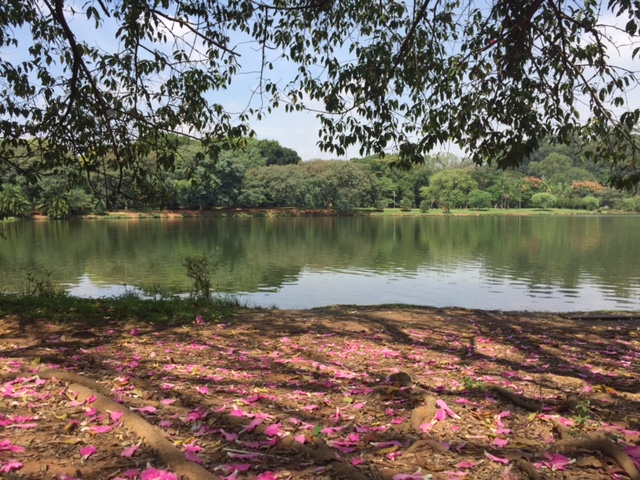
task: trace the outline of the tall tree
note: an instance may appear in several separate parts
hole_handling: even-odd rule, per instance
[[[322,104],[320,146],[340,154],[352,145],[360,145],[362,154],[398,150],[400,164],[419,160],[443,142],[454,141],[478,163],[490,161],[502,167],[517,165],[538,147],[542,138],[561,143],[577,137],[590,142],[586,155],[613,163],[612,184],[625,187],[640,182],[639,139],[633,135],[640,116],[640,109],[628,103],[626,94],[638,84],[638,71],[617,64],[613,57],[620,43],[630,46],[634,61],[638,52],[640,5],[635,0],[527,0],[450,1],[390,0],[382,2],[352,0],[88,0],[80,5],[62,0],[6,0],[0,3],[0,158],[35,176],[39,168],[67,164],[83,172],[100,172],[120,188],[124,181],[141,182],[149,167],[142,160],[155,151],[154,161],[165,168],[175,163],[177,143],[168,133],[182,133],[202,141],[214,159],[224,140],[248,133],[252,114],[259,117],[284,103],[289,111]],[[235,116],[210,94],[228,88],[238,77],[255,71],[256,102]],[[18,147],[26,148],[32,161],[25,165],[15,156]],[[99,47],[93,38],[113,35],[114,45]],[[582,120],[577,105],[586,104],[588,116]],[[253,52],[258,52],[257,66],[250,60]]]

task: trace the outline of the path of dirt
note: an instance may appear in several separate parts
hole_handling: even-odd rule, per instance
[[[0,471],[5,479],[173,479],[175,472],[193,479],[396,479],[640,479],[640,320],[570,320],[552,314],[504,313],[446,309],[336,307],[309,311],[245,310],[228,319],[203,319],[188,327],[157,329],[153,326],[111,325],[89,329],[26,321],[14,316],[0,320]]]

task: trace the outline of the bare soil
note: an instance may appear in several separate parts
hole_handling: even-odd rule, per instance
[[[636,319],[574,320],[551,314],[489,312],[468,310],[379,307],[339,307],[307,311],[241,310],[228,319],[204,318],[187,327],[170,328],[106,323],[101,327],[82,328],[8,316],[0,319],[0,475],[6,479],[168,479],[172,478],[353,479],[640,479],[640,322]]]

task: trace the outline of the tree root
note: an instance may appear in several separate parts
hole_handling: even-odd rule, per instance
[[[69,385],[67,395],[71,398],[70,392],[78,392],[77,400],[83,401],[92,396],[97,398],[91,405],[105,415],[110,411],[122,412],[121,423],[136,434],[148,445],[157,452],[164,462],[179,476],[183,476],[190,480],[214,480],[218,477],[196,463],[186,460],[184,453],[167,440],[155,427],[125,406],[119,404],[99,392],[79,384],[75,383]],[[56,375],[56,379],[61,377]]]
[[[560,448],[566,448],[581,449],[593,451],[598,451],[607,456],[611,457],[627,474],[631,480],[640,480],[640,472],[623,448],[613,442],[597,432],[583,437],[574,438],[568,437],[565,433],[564,437],[557,441],[554,445]]]
[[[542,480],[542,477],[533,464],[523,458],[521,458],[515,461],[516,466],[526,474],[527,474],[530,480]]]
[[[402,455],[407,455],[411,453],[419,452],[429,448],[438,452],[445,455],[451,455],[451,451],[446,448],[439,442],[435,440],[431,439],[423,439],[415,441],[411,446],[410,445]]]
[[[112,396],[110,389],[84,376],[66,370],[49,368],[44,368],[37,371],[35,374],[44,379],[49,379],[54,378],[79,384],[91,389],[103,395],[110,397]],[[133,397],[126,397],[125,402],[136,405],[145,405],[159,406],[160,402]],[[20,373],[20,376],[29,376],[25,373]]]
[[[432,396],[427,396],[425,400],[424,404],[420,406],[413,409],[409,422],[410,427],[416,432],[421,434],[423,433],[420,427],[425,421],[429,421],[433,419],[436,413],[436,398]]]
[[[108,396],[111,394],[110,390],[106,387],[84,376],[68,371],[60,369],[43,368],[34,373],[43,379],[50,379],[54,378],[60,380],[77,383],[95,391],[103,395]],[[29,376],[25,372],[22,376]]]
[[[492,386],[488,388],[494,392],[498,394],[509,401],[515,405],[520,407],[528,411],[537,412],[541,410],[541,405],[540,403],[523,397],[507,389],[497,386]]]
[[[294,450],[297,454],[301,454],[307,456],[316,464],[329,464],[334,471],[338,473],[341,477],[356,480],[366,480],[369,478],[362,473],[356,468],[341,460],[336,458],[335,451],[326,444],[322,438],[314,436],[312,444],[306,445],[296,441],[292,435],[287,435],[279,439],[279,445],[286,448]],[[238,426],[245,426],[250,423],[246,418],[229,417],[224,420]],[[258,425],[253,432],[260,434],[266,435],[266,425]]]

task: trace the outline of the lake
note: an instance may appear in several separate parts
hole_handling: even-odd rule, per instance
[[[583,311],[608,309],[640,310],[640,216],[587,216],[354,217],[290,218],[205,218],[4,222],[0,227],[6,238],[0,240],[0,291],[20,291],[27,273],[42,275],[46,272],[73,295],[93,297],[116,295],[128,291],[188,293],[192,281],[187,277],[183,259],[189,255],[205,253],[215,266],[211,278],[215,292],[235,295],[252,306],[288,308],[309,308],[337,304],[367,305],[389,303],[508,310]]]

